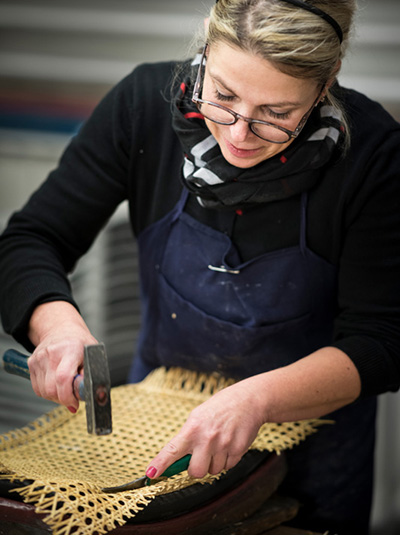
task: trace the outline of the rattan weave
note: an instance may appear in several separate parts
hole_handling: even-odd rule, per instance
[[[37,513],[46,514],[44,521],[52,528],[54,535],[102,535],[126,522],[158,495],[179,490],[198,481],[190,478],[186,473],[144,488],[112,495],[101,492],[101,488],[122,484],[142,476],[149,462],[158,452],[179,430],[194,407],[204,401],[214,393],[234,382],[213,375],[209,376],[175,368],[167,371],[161,367],[148,376],[142,383],[122,386],[112,389],[113,434],[104,436],[87,435],[85,411],[83,406],[74,416],[63,407],[59,407],[25,427],[0,436],[0,478],[21,481],[28,480],[32,482],[16,489],[26,503],[34,503]],[[325,420],[309,420],[291,423],[264,424],[251,448],[278,452],[293,447],[315,431]],[[200,482],[210,482],[216,477],[208,476]]]

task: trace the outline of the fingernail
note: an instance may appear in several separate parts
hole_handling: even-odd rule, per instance
[[[78,410],[71,406],[67,408],[69,409],[68,410],[73,414],[75,414],[77,411]]]
[[[158,470],[154,467],[152,466],[147,470],[146,475],[147,477],[151,479],[156,475],[157,471]]]

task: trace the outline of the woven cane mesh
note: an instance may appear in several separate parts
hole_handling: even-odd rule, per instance
[[[35,504],[37,514],[46,514],[44,521],[52,528],[54,535],[102,535],[125,523],[157,496],[180,489],[199,481],[191,478],[185,473],[141,489],[114,494],[104,494],[100,488],[119,485],[143,476],[148,463],[179,430],[194,407],[203,402],[214,393],[234,382],[215,376],[208,376],[175,368],[168,371],[161,368],[149,375],[142,383],[117,387],[112,390],[113,434],[105,436],[87,435],[85,409],[81,408],[74,416],[63,407],[59,407],[25,427],[0,436],[0,478],[15,481],[30,481],[25,486],[15,489],[27,503]],[[322,420],[308,420],[299,422],[263,425],[251,448],[278,453],[297,444],[316,431],[317,426],[326,422]],[[200,481],[204,483],[211,482],[216,477],[208,475]]]

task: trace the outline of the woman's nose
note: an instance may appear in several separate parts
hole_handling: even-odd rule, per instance
[[[230,129],[231,139],[237,142],[241,142],[245,140],[251,132],[249,126],[249,124],[245,121],[241,119],[237,119],[239,120],[234,124],[230,126]]]

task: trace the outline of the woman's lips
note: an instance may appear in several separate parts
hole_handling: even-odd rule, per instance
[[[248,158],[253,156],[257,154],[260,150],[260,148],[250,149],[242,149],[235,146],[225,139],[226,140],[224,140],[228,149],[231,153],[233,155],[239,158]]]

